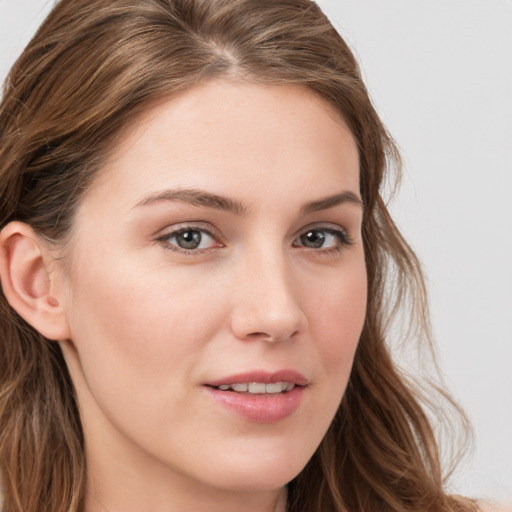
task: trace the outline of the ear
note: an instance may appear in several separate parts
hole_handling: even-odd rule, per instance
[[[51,267],[55,267],[55,263],[47,247],[36,235],[31,227],[24,223],[15,221],[8,224],[0,233],[0,277],[4,295],[11,306],[17,311],[20,316],[45,337],[52,340],[64,340],[70,337],[69,328],[59,296],[64,297],[62,283],[59,285]]]

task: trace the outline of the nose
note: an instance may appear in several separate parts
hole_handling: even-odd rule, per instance
[[[253,259],[244,268],[241,276],[237,277],[233,295],[234,303],[231,322],[232,331],[237,338],[244,340],[262,340],[271,343],[284,341],[296,338],[307,329],[307,318],[300,304],[300,283],[293,279],[284,257],[270,258],[266,256],[257,260]]]

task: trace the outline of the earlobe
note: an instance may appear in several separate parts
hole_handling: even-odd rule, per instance
[[[0,275],[3,291],[9,303],[18,313],[24,319],[44,336],[49,339],[56,340],[61,340],[69,338],[69,329],[62,305],[56,295],[57,284],[52,281],[52,274],[48,267],[52,259],[47,248],[38,238],[31,227],[24,223],[15,221],[8,224],[0,233]]]

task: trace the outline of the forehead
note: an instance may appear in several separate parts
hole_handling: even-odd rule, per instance
[[[287,189],[299,187],[314,194],[327,195],[333,191],[329,188],[351,188],[353,192],[359,192],[359,160],[355,140],[337,112],[324,100],[307,88],[293,85],[258,85],[240,82],[213,81],[203,84],[174,96],[157,101],[123,132],[109,159],[89,192],[104,194],[103,200],[114,195],[133,203],[141,193],[168,187],[207,188],[214,192],[229,193],[231,188],[237,194],[266,189],[286,193]]]

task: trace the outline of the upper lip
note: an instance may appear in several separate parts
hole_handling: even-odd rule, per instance
[[[281,382],[293,383],[298,386],[304,386],[308,385],[309,381],[304,375],[296,371],[288,369],[278,370],[280,371],[271,372],[258,370],[243,372],[219,378],[206,383],[207,386],[217,387],[223,385],[229,385],[237,383],[263,383],[267,384]]]

